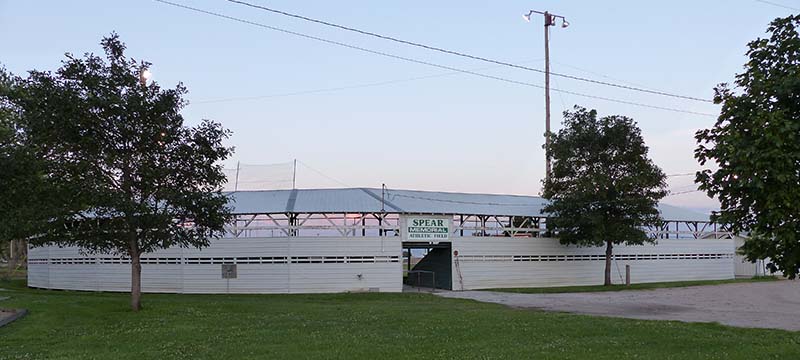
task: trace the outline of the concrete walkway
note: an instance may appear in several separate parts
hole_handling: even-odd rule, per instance
[[[800,281],[776,281],[769,282],[744,283],[649,290],[636,290],[612,292],[547,294],[523,294],[485,291],[442,291],[435,293],[442,297],[469,299],[521,308],[530,308],[548,311],[567,312],[592,315],[638,319],[675,320],[687,322],[718,322],[726,325],[742,327],[784,329],[794,331],[800,331]]]

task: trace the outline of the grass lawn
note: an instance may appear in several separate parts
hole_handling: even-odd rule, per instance
[[[617,319],[513,309],[502,306],[416,293],[396,294],[255,295],[191,295],[147,294],[144,298],[145,309],[140,313],[129,312],[127,294],[54,291],[26,289],[22,280],[0,282],[0,295],[12,298],[1,302],[1,307],[23,307],[31,310],[28,316],[0,329],[0,359],[88,358],[109,359],[157,359],[318,358],[372,359],[399,358],[523,358],[620,359],[633,358],[656,359],[697,358],[710,359],[800,359],[800,332],[735,328],[718,325]]]
[[[631,284],[630,286],[620,285],[602,286],[604,285],[578,286],[546,287],[536,288],[506,288],[486,289],[483,291],[492,291],[516,293],[544,294],[549,293],[568,293],[591,292],[621,291],[632,290],[647,290],[663,288],[688,287],[692,286],[713,285],[736,283],[761,282],[768,281],[777,281],[781,279],[770,276],[757,277],[740,279],[714,280],[690,281],[662,282],[650,283]]]

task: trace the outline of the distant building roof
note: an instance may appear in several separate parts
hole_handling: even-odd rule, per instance
[[[241,214],[272,213],[377,213],[382,210],[381,189],[369,188],[343,188],[341,189],[305,189],[285,190],[239,191],[227,193],[233,200],[234,213]],[[536,196],[479,194],[388,189],[385,192],[384,204],[386,213],[441,214],[520,216],[546,217],[542,210],[547,200]],[[664,220],[709,222],[709,216],[671,205],[660,204],[659,209]]]

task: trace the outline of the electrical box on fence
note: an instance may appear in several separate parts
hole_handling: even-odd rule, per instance
[[[237,277],[237,265],[235,264],[223,264],[222,267],[222,278],[225,279],[236,279]]]

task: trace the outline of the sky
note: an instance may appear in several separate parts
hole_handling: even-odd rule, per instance
[[[239,162],[250,181],[278,186],[291,179],[292,161],[298,158],[297,186],[302,188],[355,186],[444,191],[538,195],[544,173],[544,91],[539,88],[500,81],[367,53],[151,1],[38,1],[0,0],[0,63],[16,75],[31,70],[55,70],[66,54],[101,53],[100,39],[115,31],[127,45],[127,55],[152,62],[152,80],[167,88],[182,82],[190,90],[183,114],[189,126],[211,118],[234,132],[228,144],[237,150],[226,166],[232,169]],[[386,35],[479,56],[544,69],[542,17],[526,23],[521,16],[530,9],[545,10],[567,17],[569,28],[551,27],[551,71],[706,99],[711,99],[715,84],[732,81],[745,62],[746,43],[764,35],[770,20],[799,11],[800,1],[715,0],[654,2],[646,1],[326,1],[245,1]],[[701,169],[693,156],[695,131],[713,125],[718,105],[641,93],[555,77],[551,78],[553,88],[614,99],[707,114],[712,116],[670,111],[552,92],[553,131],[559,130],[563,112],[576,105],[597,109],[600,115],[626,115],[638,121],[652,158],[668,174],[685,174]],[[278,15],[222,0],[169,0],[245,20],[417,60],[543,86],[543,74],[500,66],[385,41]],[[716,208],[716,201],[698,192],[669,196],[663,202],[698,209]],[[673,176],[668,179],[673,193],[693,190],[692,176]]]

